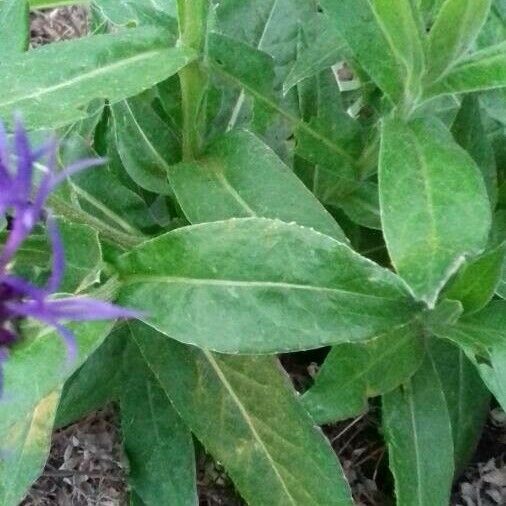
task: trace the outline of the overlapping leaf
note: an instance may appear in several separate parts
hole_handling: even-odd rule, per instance
[[[133,339],[139,346],[148,365],[184,420],[209,451],[224,465],[244,499],[252,506],[305,504],[347,506],[352,504],[349,491],[336,457],[327,441],[297,401],[291,386],[279,372],[272,357],[240,357],[216,355],[177,343],[141,324],[135,324],[131,326]]]
[[[416,312],[400,280],[393,274],[357,254],[341,242],[307,228],[272,220],[252,218],[231,220],[181,228],[144,244],[121,258],[119,266],[123,283],[120,300],[124,305],[146,310],[143,320],[169,337],[210,350],[232,353],[267,353],[308,349],[330,344],[367,340],[393,327],[408,323]]]

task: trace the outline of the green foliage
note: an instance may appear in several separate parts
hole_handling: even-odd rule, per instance
[[[28,9],[54,2],[0,2],[0,116],[11,128],[13,113],[19,111],[36,139],[55,128],[62,139],[58,160],[61,166],[98,154],[108,157],[104,167],[72,175],[49,200],[62,232],[67,266],[61,292],[102,297],[141,311],[138,322],[74,324],[80,353],[71,366],[65,363],[64,346],[53,331],[21,320],[23,337],[4,365],[5,385],[0,404],[0,504],[16,506],[45,463],[52,427],[67,425],[92,410],[114,401],[120,411],[132,503],[147,506],[197,503],[194,436],[231,478],[239,494],[251,505],[351,505],[352,498],[338,459],[317,425],[360,415],[378,399],[397,505],[446,506],[454,479],[473,455],[492,397],[506,410],[505,154],[506,22],[504,2],[485,0],[223,0],[91,1],[96,34],[27,51]],[[51,262],[46,231],[41,225],[19,251],[9,270],[39,284],[46,282]],[[308,364],[317,356],[318,373],[304,383],[302,395],[296,394],[276,354]],[[0,242],[5,241],[9,220],[0,215]]]

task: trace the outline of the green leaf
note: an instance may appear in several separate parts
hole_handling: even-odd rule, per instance
[[[503,410],[506,410],[506,346],[501,342],[499,345],[490,350],[488,360],[484,360],[480,357],[474,354],[468,352],[469,357],[474,363],[487,387],[499,403]]]
[[[467,263],[460,269],[456,276],[450,283],[444,292],[444,297],[460,301],[466,312],[475,312],[484,308],[492,298],[500,281],[502,276],[505,251],[504,243],[499,246],[488,251]]]
[[[28,488],[41,472],[49,454],[54,419],[60,393],[56,389],[40,399],[30,412],[16,422],[6,431],[2,430],[0,438],[0,503],[4,506],[18,506],[24,497]]]
[[[367,340],[393,327],[406,324],[414,317],[415,310],[400,280],[393,274],[357,254],[341,242],[307,228],[274,220],[252,218],[231,220],[181,228],[144,244],[122,257],[118,265],[124,284],[120,299],[123,305],[146,311],[144,321],[169,337],[215,351],[234,353],[269,353],[316,348],[324,345]]]
[[[444,394],[451,422],[455,456],[455,466],[458,473],[468,462],[475,450],[488,414],[490,405],[490,395],[474,366],[465,355],[463,351],[448,341],[439,339],[431,339],[429,352],[435,365]]]
[[[468,93],[506,87],[506,42],[504,42],[474,53],[468,57],[463,59],[444,76],[427,89],[425,95],[427,99],[438,95],[445,95],[459,93]]]
[[[216,9],[216,30],[228,36],[241,41],[256,49],[260,50],[268,54],[273,58],[276,69],[276,77],[275,88],[279,88],[296,56],[299,32],[302,28],[306,33],[313,31],[313,23],[316,17],[316,10],[310,1],[302,0],[258,0],[254,2],[250,2],[243,0],[221,0]]]
[[[167,395],[141,355],[136,344],[130,341],[127,346],[129,350],[125,358],[125,369],[120,388],[121,422],[124,449],[129,463],[128,480],[132,488],[147,506],[167,505],[182,506],[198,504],[196,484],[195,452],[191,433],[173,407]],[[123,338],[128,339],[128,335],[123,334]]]
[[[378,185],[371,181],[364,181],[350,194],[336,202],[348,217],[355,223],[364,227],[379,230],[381,230],[381,220],[379,204],[379,194]],[[326,201],[330,204],[331,202]]]
[[[9,428],[18,423],[34,410],[36,405],[45,397],[55,390],[59,390],[67,378],[78,368],[109,333],[113,324],[109,322],[87,322],[76,324],[68,324],[69,328],[74,332],[78,345],[78,355],[75,361],[68,365],[66,361],[66,349],[60,336],[49,328],[40,329],[24,330],[25,338],[15,347],[11,351],[8,361],[3,365],[4,379],[4,388],[2,394],[2,408],[0,412],[0,433],[4,434]]]
[[[401,506],[445,506],[449,504],[454,471],[454,453],[452,439],[451,422],[447,408],[445,396],[434,364],[428,353],[423,364],[412,379],[403,386],[383,397],[383,425],[388,446],[390,468],[394,476],[397,504]]]
[[[392,261],[397,271],[407,282],[416,298],[425,301],[431,308],[445,283],[463,262],[465,256],[479,253],[486,244],[491,221],[490,206],[481,174],[471,158],[453,139],[444,126],[435,119],[420,119],[408,124],[392,119],[383,123],[379,176],[381,212],[385,238]]]
[[[446,0],[443,4],[430,31],[427,42],[427,53],[428,73],[426,77],[427,81],[431,82],[448,73],[462,55],[467,52],[477,37],[486,20],[490,10],[491,0],[474,0],[470,1],[454,0]]]
[[[154,225],[154,220],[150,213],[146,202],[136,193],[123,185],[113,172],[111,159],[108,166],[79,173],[68,179],[73,195],[72,201],[81,209],[111,226],[128,234],[139,234],[139,230],[149,228]]]
[[[331,22],[325,18],[325,22],[316,36],[316,39],[311,43],[309,47],[300,54],[285,80],[283,84],[283,90],[285,94],[292,88],[303,80],[314,76],[327,69],[342,60],[345,49],[340,34]]]
[[[500,300],[493,300],[483,309],[476,313],[464,316],[454,325],[435,325],[431,329],[438,337],[448,339],[454,342],[466,350],[470,350],[477,353],[486,358],[493,349],[497,347],[506,347],[506,301]]]
[[[470,154],[477,164],[481,171],[485,182],[492,209],[495,208],[497,201],[497,168],[493,148],[483,124],[483,120],[480,108],[479,100],[474,95],[468,95],[463,99],[461,108],[452,126],[452,133],[456,141],[460,145]]]
[[[252,506],[296,504],[339,506],[352,505],[350,493],[333,450],[297,400],[292,387],[283,373],[277,360],[271,357],[241,357],[216,355],[177,343],[136,322],[131,326],[133,339],[137,342],[148,365],[182,417],[194,433],[215,458],[224,465],[244,499]],[[178,364],[174,368],[167,364]]]
[[[176,19],[177,15],[176,4],[175,0],[93,0],[93,7],[99,11],[102,17],[112,24],[119,25],[156,24],[160,26],[170,26],[174,23],[174,31],[177,31],[177,24]]]
[[[410,378],[421,364],[425,351],[418,327],[414,325],[408,325],[386,333],[369,342],[361,344],[346,344],[334,346],[325,360],[315,380],[315,384],[302,396],[302,403],[318,424],[329,423],[356,416],[366,409],[368,397],[373,397],[384,394],[396,388]]]
[[[398,103],[404,101],[409,104],[414,101],[420,92],[420,77],[424,69],[424,53],[418,25],[415,19],[411,2],[407,0],[324,0],[320,2],[324,10],[333,20],[349,46],[355,58],[377,84],[393,102]]]
[[[209,63],[214,71],[221,75],[253,97],[267,109],[277,113],[292,125],[297,132],[299,143],[302,136],[307,140],[306,144],[311,151],[307,156],[302,152],[298,154],[306,158],[317,157],[319,150],[323,152],[331,167],[339,166],[345,163],[345,177],[350,178],[349,173],[356,166],[355,151],[349,152],[350,144],[353,150],[357,150],[356,125],[350,126],[351,118],[345,123],[344,114],[339,118],[341,121],[337,127],[329,132],[321,129],[319,124],[314,125],[301,121],[299,117],[289,110],[279,104],[273,89],[273,80],[274,76],[272,62],[266,54],[236,40],[212,32],[209,36],[208,47],[210,59]],[[354,177],[351,182],[356,183]]]
[[[103,407],[108,403],[117,398],[119,381],[122,373],[121,360],[124,354],[126,341],[124,327],[119,325],[86,360],[78,370],[65,382],[59,406],[55,423],[57,427],[63,427],[76,421],[93,411]]]
[[[175,73],[195,58],[192,52],[181,47],[175,48],[167,47],[167,31],[150,27],[142,27],[123,31],[117,34],[97,35],[70,41],[60,42],[27,52],[15,59],[0,63],[0,87],[4,90],[0,99],[0,116],[8,121],[15,111],[22,113],[27,128],[58,127],[86,117],[85,106],[95,98],[106,98],[113,103],[141,92]]]
[[[147,101],[141,97],[120,102],[111,108],[117,147],[119,155],[125,169],[132,179],[141,187],[158,194],[169,194],[171,190],[167,182],[167,176],[170,165],[180,159],[180,147],[167,126],[155,112]]]
[[[0,62],[18,56],[28,48],[29,34],[29,7],[26,0],[4,0],[0,5]]]
[[[276,218],[288,222],[295,222],[301,225],[311,227],[340,241],[348,241],[334,219],[303,184],[269,147],[252,134],[245,131],[236,131],[225,135],[213,143],[199,160],[179,164],[170,168],[170,181],[179,203],[190,222],[194,224],[220,220],[236,217],[255,217]]]
[[[58,222],[65,253],[65,270],[64,277],[58,291],[69,293],[74,293],[81,292],[88,288],[99,280],[100,274],[102,267],[102,252],[97,231],[86,225],[78,224],[69,222],[60,218]]]

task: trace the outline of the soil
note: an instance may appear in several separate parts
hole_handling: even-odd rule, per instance
[[[115,405],[92,414],[74,425],[55,432],[50,456],[44,472],[21,504],[27,506],[123,506],[127,504],[127,487],[125,478],[128,465],[121,449],[121,437]],[[369,506],[387,506],[392,489],[392,479],[388,470],[386,452],[380,434],[378,410],[373,403],[369,412],[355,419],[323,427],[343,466],[358,505]],[[451,506],[493,506],[506,505],[506,414],[496,407],[492,410],[473,461],[455,484]],[[86,11],[78,6],[32,13],[32,46],[80,36],[86,33]],[[198,485],[201,506],[237,506],[244,505],[224,471],[198,446]],[[283,357],[283,362],[298,389],[307,383],[312,366],[312,356],[307,356],[301,361],[299,357]]]

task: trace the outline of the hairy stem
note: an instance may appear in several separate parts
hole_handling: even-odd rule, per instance
[[[207,75],[200,62],[196,61],[182,69],[179,74],[182,98],[183,130],[183,159],[192,159],[198,156],[202,148],[202,138],[206,120],[205,115],[205,98],[207,87]],[[202,54],[205,45],[207,26],[207,16],[209,8],[209,0],[178,0],[178,8],[180,40],[184,46],[192,48]]]

